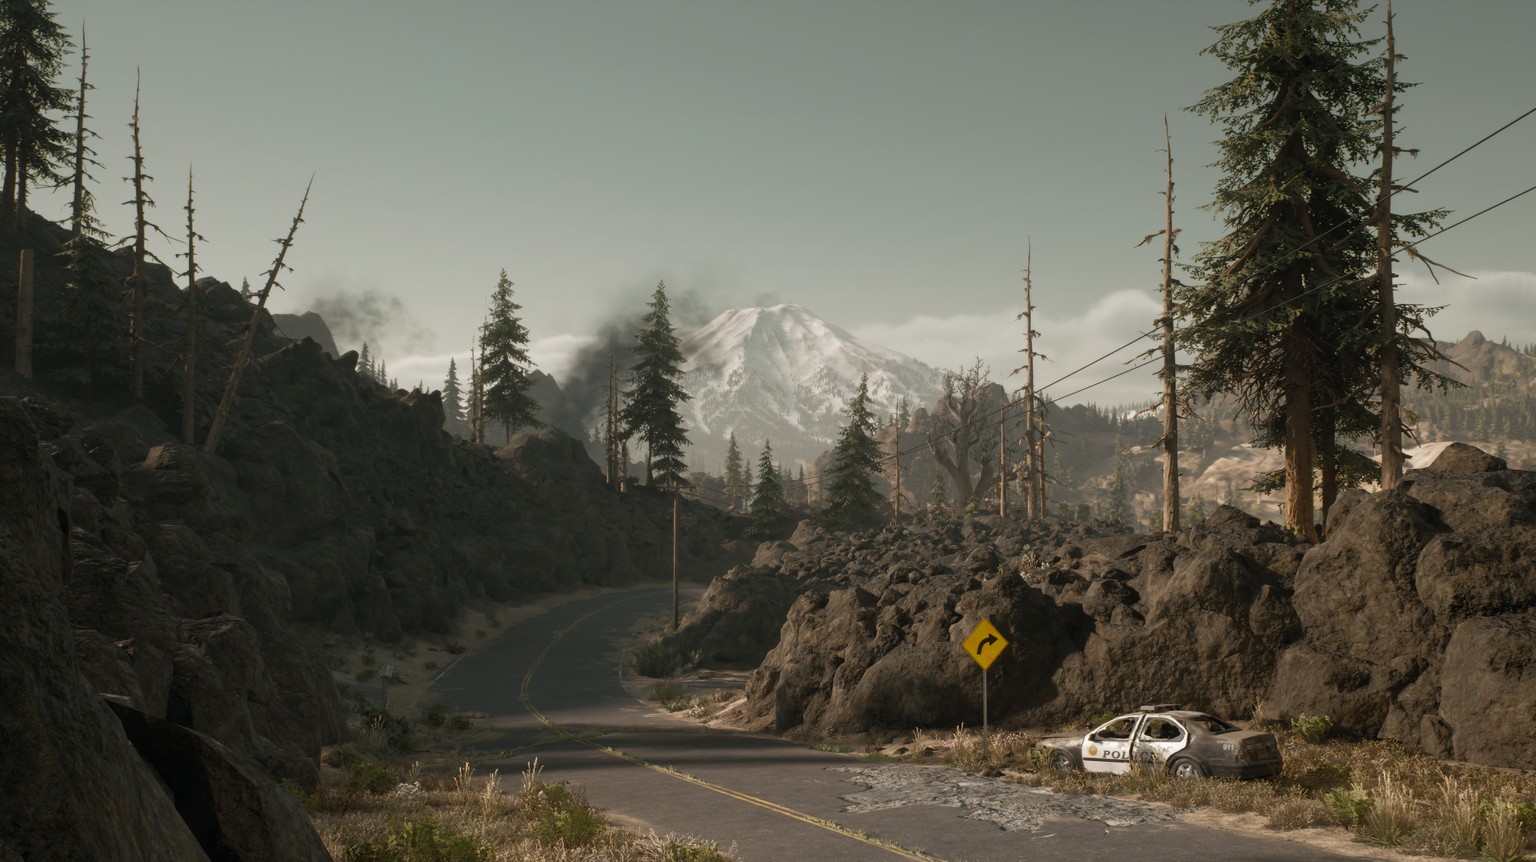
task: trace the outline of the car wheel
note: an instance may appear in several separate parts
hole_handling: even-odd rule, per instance
[[[1052,767],[1059,772],[1065,772],[1075,769],[1075,763],[1069,752],[1062,750],[1056,750],[1052,757]]]
[[[1208,772],[1202,763],[1189,757],[1178,757],[1169,764],[1169,771],[1178,779],[1193,779],[1207,776]]]

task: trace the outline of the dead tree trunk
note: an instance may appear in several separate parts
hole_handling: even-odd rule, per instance
[[[17,307],[17,323],[15,347],[15,371],[21,378],[30,379],[32,375],[33,311],[33,293],[34,283],[33,260],[34,255],[32,249],[22,249],[19,256],[19,273]]]
[[[285,257],[292,245],[297,228],[303,221],[302,217],[313,180],[312,176],[286,238],[278,241],[280,249],[272,268],[265,273],[267,280],[258,297],[258,301],[246,329],[223,396],[219,404],[204,444],[204,452],[215,453],[223,427],[227,421],[237,398],[238,386],[245,367],[250,360],[258,324],[273,287],[278,286],[277,279],[284,268]]]
[[[1395,103],[1395,44],[1391,0],[1386,0],[1387,32],[1381,151],[1382,157],[1377,214],[1378,293],[1380,309],[1381,369],[1381,447],[1382,489],[1393,489],[1399,485],[1403,472],[1400,352],[1397,347],[1396,318],[1392,264],[1392,212]]]
[[[607,472],[607,483],[610,488],[617,490],[620,486],[618,432],[618,376],[616,350],[610,346],[609,355],[604,431]]]
[[[1165,457],[1164,480],[1163,529],[1176,532],[1180,529],[1180,486],[1179,475],[1177,370],[1174,341],[1174,317],[1172,261],[1175,249],[1175,234],[1173,223],[1174,184],[1172,170],[1171,136],[1166,113],[1164,117],[1166,152],[1165,227],[1163,233],[1163,268],[1161,289],[1163,308],[1161,323],[1163,337],[1161,374],[1163,385],[1164,430],[1162,442]]]
[[[1025,456],[1024,463],[1025,477],[1025,519],[1035,520],[1044,516],[1044,486],[1043,441],[1037,409],[1037,395],[1035,389],[1034,362],[1037,357],[1044,358],[1034,350],[1034,338],[1040,334],[1033,329],[1032,274],[1032,244],[1027,248],[1026,265],[1024,270],[1025,308],[1016,318],[1025,322],[1025,364],[1011,373],[1025,372],[1024,400],[1025,404]]]
[[[189,165],[187,212],[187,271],[187,324],[186,343],[183,358],[182,415],[182,437],[185,444],[190,446],[195,445],[195,397],[198,318],[195,253],[196,241],[203,238],[194,231],[193,174]]]
[[[134,175],[131,179],[134,191],[135,225],[133,252],[133,267],[126,283],[131,293],[130,330],[131,369],[130,376],[130,394],[135,403],[143,400],[145,354],[148,342],[145,332],[146,281],[144,272],[146,255],[146,224],[145,213],[147,198],[144,189],[145,179],[141,146],[139,116],[139,86],[136,78],[134,110],[130,126],[132,131]]]

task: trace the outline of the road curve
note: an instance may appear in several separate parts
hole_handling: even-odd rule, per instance
[[[1316,862],[1353,859],[1282,840],[1258,839],[1172,821],[1160,808],[1115,800],[1109,805],[1025,789],[1016,784],[933,768],[870,763],[765,736],[704,730],[638,701],[623,687],[621,645],[637,619],[671,608],[669,585],[611,592],[571,601],[521,623],[478,652],[464,657],[433,683],[429,693],[451,709],[485,712],[498,732],[474,767],[515,776],[537,757],[544,780],[565,780],[585,787],[589,800],[622,822],[714,841],[746,862],[845,860],[1126,860],[1165,862],[1201,857],[1249,862]]]

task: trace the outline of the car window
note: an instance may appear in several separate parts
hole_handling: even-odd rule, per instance
[[[1134,716],[1124,716],[1116,719],[1100,727],[1094,734],[1103,739],[1129,739],[1136,720]]]
[[[1218,718],[1208,715],[1200,715],[1185,719],[1190,725],[1214,734],[1219,734],[1237,730],[1238,728]]]
[[[1175,741],[1183,737],[1183,730],[1173,721],[1163,718],[1151,718],[1143,730],[1143,737],[1151,740],[1164,741]]]

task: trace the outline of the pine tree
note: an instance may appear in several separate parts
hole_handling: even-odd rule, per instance
[[[747,532],[749,536],[766,538],[775,534],[780,530],[788,507],[783,485],[773,464],[771,443],[766,440],[758,462],[759,479],[753,490],[751,505],[752,522]]]
[[[58,182],[61,178],[59,168],[69,162],[71,137],[51,121],[49,114],[66,112],[74,105],[71,90],[53,85],[72,42],[56,21],[45,0],[8,0],[0,5],[0,148],[4,161],[3,185],[0,189],[0,228],[12,228],[26,203],[29,182],[34,179]]]
[[[875,422],[868,404],[868,380],[864,374],[848,408],[848,422],[841,431],[833,453],[833,461],[827,494],[827,504],[822,513],[821,521],[831,528],[845,530],[861,530],[876,526],[881,520],[882,497],[873,487],[872,476],[878,471],[881,454],[874,438]]]
[[[942,515],[948,513],[949,503],[943,472],[936,472],[934,482],[930,490],[929,501],[929,509],[936,514]]]
[[[631,371],[625,405],[620,416],[626,436],[639,436],[647,445],[646,484],[676,490],[686,484],[683,448],[689,441],[679,410],[681,404],[690,399],[681,384],[683,357],[669,318],[669,305],[665,292],[665,283],[660,282],[653,294],[649,311],[642,320],[647,327],[637,332],[634,353],[636,362]]]
[[[450,358],[450,364],[441,394],[446,423],[452,429],[456,429],[464,420],[464,409],[462,392],[454,358]]]
[[[750,502],[747,498],[750,496],[751,490],[756,486],[751,462],[748,461],[743,464],[742,474],[743,486],[746,489],[743,494],[744,505],[749,506]]]
[[[731,506],[743,505],[747,494],[747,487],[744,483],[743,469],[743,460],[733,430],[728,437],[728,447],[724,467],[724,492]]]
[[[517,314],[521,307],[512,298],[512,283],[503,269],[492,296],[488,319],[482,328],[480,340],[485,413],[488,420],[501,423],[508,438],[518,429],[526,427],[543,427],[537,416],[539,406],[528,393],[532,381],[530,375],[532,365],[527,352],[529,333]]]
[[[1386,86],[1376,63],[1357,61],[1369,44],[1359,41],[1355,0],[1274,0],[1255,17],[1218,28],[1219,39],[1208,51],[1238,73],[1232,81],[1212,89],[1191,109],[1224,127],[1214,210],[1222,216],[1228,234],[1201,250],[1194,268],[1203,284],[1180,286],[1178,301],[1191,320],[1181,339],[1195,357],[1188,381],[1199,394],[1232,393],[1252,425],[1270,432],[1260,438],[1284,448],[1287,528],[1314,540],[1314,468],[1333,469],[1337,436],[1361,424],[1356,414],[1375,378],[1376,305],[1366,284],[1375,255],[1371,238],[1363,229],[1373,206],[1349,168],[1374,154],[1376,142],[1365,115],[1381,101]]]

